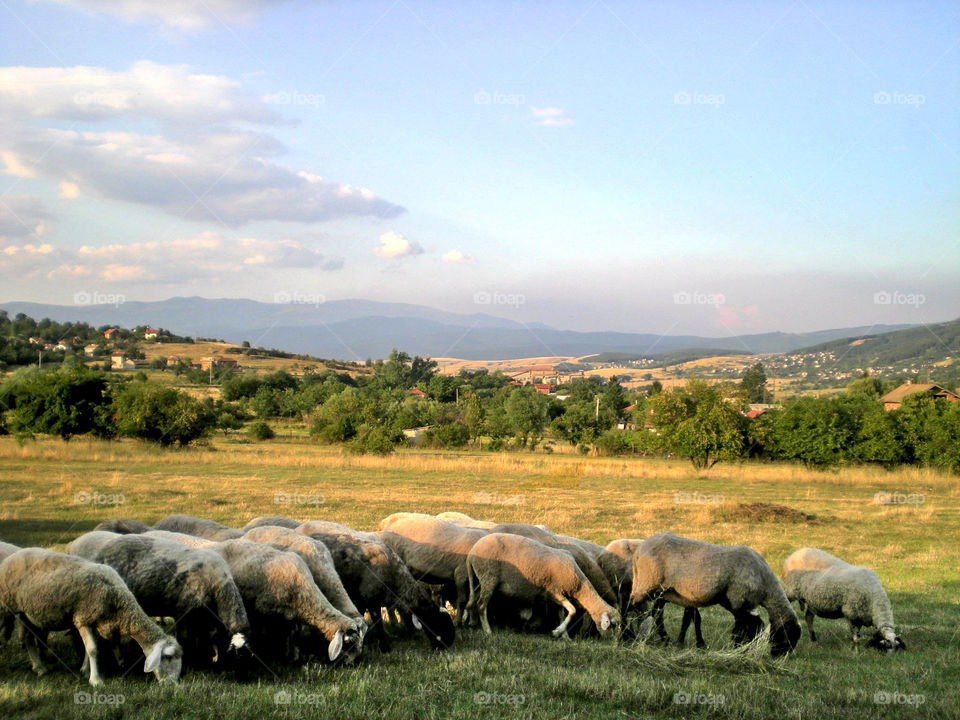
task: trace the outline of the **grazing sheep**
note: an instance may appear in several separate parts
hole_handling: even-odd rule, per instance
[[[12,613],[7,611],[4,607],[0,606],[0,639],[7,643],[13,631],[15,617]],[[21,549],[20,547],[6,542],[0,541],[0,562]]]
[[[463,513],[452,511],[446,511],[435,516],[439,519],[459,526],[466,527],[489,530],[497,524],[490,521],[477,520]]]
[[[401,520],[422,519],[420,520],[435,519],[435,516],[424,513],[408,512],[400,511],[402,512],[396,512],[382,519],[377,526],[377,530],[381,531],[385,529],[394,522]]]
[[[368,630],[362,614],[357,608],[347,592],[337,572],[335,564],[327,546],[315,539],[285,527],[265,525],[248,530],[242,539],[269,545],[277,549],[293,552],[300,556],[308,566],[317,585],[326,598],[343,614],[354,619],[358,629],[362,634]]]
[[[619,611],[603,600],[569,554],[522,536],[508,533],[492,533],[478,540],[467,555],[467,565],[470,593],[466,613],[469,618],[477,614],[485,632],[491,633],[487,612],[491,600],[496,592],[511,599],[530,604],[546,597],[561,605],[567,612],[566,618],[552,632],[554,637],[568,637],[567,628],[577,612],[577,604],[587,611],[601,632],[605,633],[620,621]]]
[[[38,646],[48,632],[76,628],[85,646],[85,667],[89,665],[89,683],[95,686],[102,684],[98,663],[97,635],[110,641],[122,636],[132,637],[140,646],[145,656],[144,672],[153,672],[160,681],[178,681],[181,672],[182,650],[176,640],[165,633],[143,610],[115,570],[81,558],[37,548],[28,548],[15,553],[0,563],[0,604],[16,615],[24,628],[28,655],[34,670],[39,676],[47,673]]]
[[[363,638],[353,620],[336,609],[317,587],[310,569],[299,555],[247,540],[239,539],[217,542],[184,534],[165,531],[152,531],[146,535],[166,538],[193,547],[209,548],[219,553],[226,561],[243,598],[253,630],[260,641],[254,643],[260,653],[271,647],[277,648],[278,639],[289,645],[292,638],[288,627],[293,620],[319,631],[328,642],[328,655],[331,661],[339,659],[350,664],[361,654]]]
[[[433,601],[425,585],[416,581],[410,571],[394,551],[375,534],[356,531],[337,523],[316,521],[301,525],[300,532],[313,531],[305,534],[325,544],[330,551],[343,584],[360,609],[369,613],[374,625],[371,632],[383,650],[389,649],[389,642],[380,621],[381,608],[396,609],[409,618],[414,627],[422,631],[435,649],[448,649],[455,641],[455,630],[452,618]]]
[[[249,622],[240,592],[224,559],[212,550],[190,548],[178,542],[142,534],[125,535],[101,531],[94,531],[76,538],[66,549],[69,554],[112,567],[119,574],[144,610],[151,616],[176,618],[179,641],[186,648],[206,653],[212,648],[199,642],[200,638],[220,637],[221,642],[214,644],[213,655],[219,657],[221,650],[239,651],[247,645]],[[211,615],[219,620],[220,628],[210,622]]]
[[[405,514],[405,516],[388,518],[381,523],[385,527],[376,534],[401,558],[415,578],[423,582],[443,586],[443,597],[453,604],[458,619],[462,617],[462,612],[468,598],[468,583],[466,567],[466,558],[474,543],[487,534],[484,530],[460,527],[428,515]]]
[[[137,520],[126,518],[114,518],[109,520],[102,522],[95,527],[92,531],[106,531],[121,534],[140,534],[153,529],[149,526]]]
[[[618,600],[613,588],[591,553],[585,550],[580,539],[558,536],[549,531],[537,526],[520,523],[498,525],[491,529],[490,533],[506,533],[518,535],[535,540],[554,549],[563,550],[571,554],[596,591],[610,604],[616,604]]]
[[[762,622],[752,611],[759,606],[767,610],[771,628],[771,651],[774,656],[782,655],[796,647],[800,632],[799,622],[776,576],[761,556],[746,546],[720,546],[675,536],[669,533],[659,533],[638,544],[633,556],[633,581],[630,599],[646,610],[650,600],[660,599],[687,607],[696,608],[717,604],[731,612],[735,618],[734,641],[739,644],[755,637],[762,629]],[[658,631],[662,631],[662,619],[658,624]]]
[[[155,530],[163,530],[188,534],[214,541],[222,541],[241,538],[244,533],[239,530],[228,527],[212,520],[182,515],[171,515],[157,522],[154,526]]]
[[[253,528],[276,526],[295,530],[301,523],[295,520],[280,516],[268,516],[256,518],[247,523],[242,530],[245,533]]]
[[[851,565],[825,552],[809,548],[802,548],[788,557],[784,564],[784,584],[787,596],[791,601],[796,600],[804,613],[811,641],[817,641],[813,627],[814,617],[833,619],[845,618],[849,621],[853,648],[859,649],[861,627],[873,627],[877,630],[867,645],[891,653],[905,648],[905,644],[896,633],[892,608],[888,597],[875,573],[867,568]]]

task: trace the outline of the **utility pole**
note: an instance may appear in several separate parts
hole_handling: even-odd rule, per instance
[[[598,394],[595,399],[596,400],[595,409],[595,419],[598,419],[599,417],[600,395]]]
[[[42,350],[38,352],[38,369],[42,369]]]

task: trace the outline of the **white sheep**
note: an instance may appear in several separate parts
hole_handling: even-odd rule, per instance
[[[796,600],[804,614],[811,641],[817,641],[813,627],[814,617],[833,619],[845,618],[849,622],[853,647],[859,649],[861,628],[873,626],[877,630],[867,646],[890,652],[905,649],[905,644],[896,633],[892,608],[888,597],[875,573],[866,568],[849,564],[823,551],[811,548],[801,548],[788,557],[783,566],[784,585],[787,596],[791,601]]]
[[[142,534],[119,534],[102,531],[94,531],[79,537],[68,545],[67,553],[110,566],[117,571],[145,611],[152,616],[177,618],[178,637],[183,644],[213,635],[223,637],[223,642],[214,645],[214,655],[219,658],[220,650],[238,651],[248,645],[249,621],[240,592],[223,557],[211,550],[191,548],[177,542]],[[219,627],[210,624],[211,615],[219,621]],[[198,647],[205,653],[210,647]]]
[[[84,667],[89,666],[89,683],[95,686],[102,684],[98,663],[97,635],[109,641],[128,636],[138,643],[145,656],[144,672],[155,674],[158,680],[177,682],[181,673],[182,649],[176,640],[165,633],[143,610],[115,570],[81,558],[37,548],[27,548],[13,554],[0,563],[0,604],[16,615],[24,629],[28,655],[35,672],[41,676],[47,672],[40,653],[40,643],[49,632],[76,628],[85,648]]]
[[[752,612],[758,607],[763,607],[769,615],[771,651],[774,656],[782,655],[795,648],[800,634],[800,624],[780,583],[766,561],[756,551],[744,546],[720,546],[680,537],[667,533],[660,533],[647,538],[638,545],[633,554],[631,603],[639,603],[645,610],[650,601],[662,600],[690,608],[719,605],[733,614],[735,621],[733,636],[737,644],[748,641],[760,633],[763,622]],[[662,617],[657,622],[659,631],[662,627]]]
[[[249,530],[260,527],[269,527],[273,526],[282,527],[295,530],[302,522],[279,516],[262,516],[253,519],[242,528],[242,532],[246,533]]]
[[[319,589],[308,566],[297,554],[247,540],[239,539],[217,542],[185,534],[166,531],[151,531],[145,535],[166,538],[193,547],[209,548],[219,553],[227,562],[243,598],[253,630],[263,642],[255,642],[258,652],[272,646],[279,652],[278,639],[287,645],[291,643],[290,623],[296,621],[319,631],[328,642],[328,656],[331,661],[353,662],[361,654],[363,638],[354,621],[335,608]]]
[[[172,515],[162,519],[155,524],[153,529],[187,534],[215,541],[222,541],[241,538],[243,534],[240,530],[234,529],[212,520],[182,515]]]
[[[606,632],[621,621],[619,611],[608,603],[598,594],[572,557],[567,552],[549,547],[535,540],[511,533],[492,533],[478,540],[470,550],[466,560],[470,592],[465,621],[477,614],[485,632],[492,633],[488,618],[488,608],[495,594],[499,593],[514,602],[532,604],[545,598],[550,599],[563,607],[567,613],[561,624],[552,631],[554,637],[568,637],[567,628],[577,612],[578,605],[587,611],[601,632]]]
[[[14,625],[15,617],[11,612],[7,611],[4,607],[0,606],[0,638],[6,643],[11,636]],[[6,542],[0,541],[0,562],[21,549],[21,547]]]

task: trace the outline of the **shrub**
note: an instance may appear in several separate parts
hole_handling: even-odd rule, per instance
[[[106,393],[107,383],[105,376],[93,372],[80,365],[44,372],[33,370],[18,375],[5,382],[1,394],[5,404],[13,408],[11,430],[20,435],[39,433],[56,435],[67,441],[71,436],[89,433],[103,437],[108,436],[112,433],[107,412],[109,399]]]
[[[216,419],[212,412],[200,402],[183,392],[148,381],[143,383],[130,383],[115,395],[112,409],[118,433],[123,436],[149,440],[165,446],[176,443],[182,446],[202,437],[215,425]]]
[[[349,443],[348,448],[351,452],[358,454],[379,454],[384,455],[392,453],[395,448],[395,440],[386,429],[380,426],[372,426],[363,425],[359,430],[355,438]]]
[[[264,441],[272,439],[275,437],[275,431],[264,421],[260,420],[252,423],[247,429],[248,436],[255,440]]]
[[[438,448],[461,447],[465,446],[470,440],[470,434],[467,427],[459,423],[446,424],[431,429],[425,432],[423,442],[425,446]]]

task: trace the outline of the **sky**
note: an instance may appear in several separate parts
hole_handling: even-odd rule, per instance
[[[568,329],[722,336],[891,323],[932,323],[960,315],[960,4],[903,2],[544,2],[216,0],[3,0],[0,6],[0,299],[64,304],[194,295],[280,302],[357,298],[422,304],[462,313],[483,312]]]

